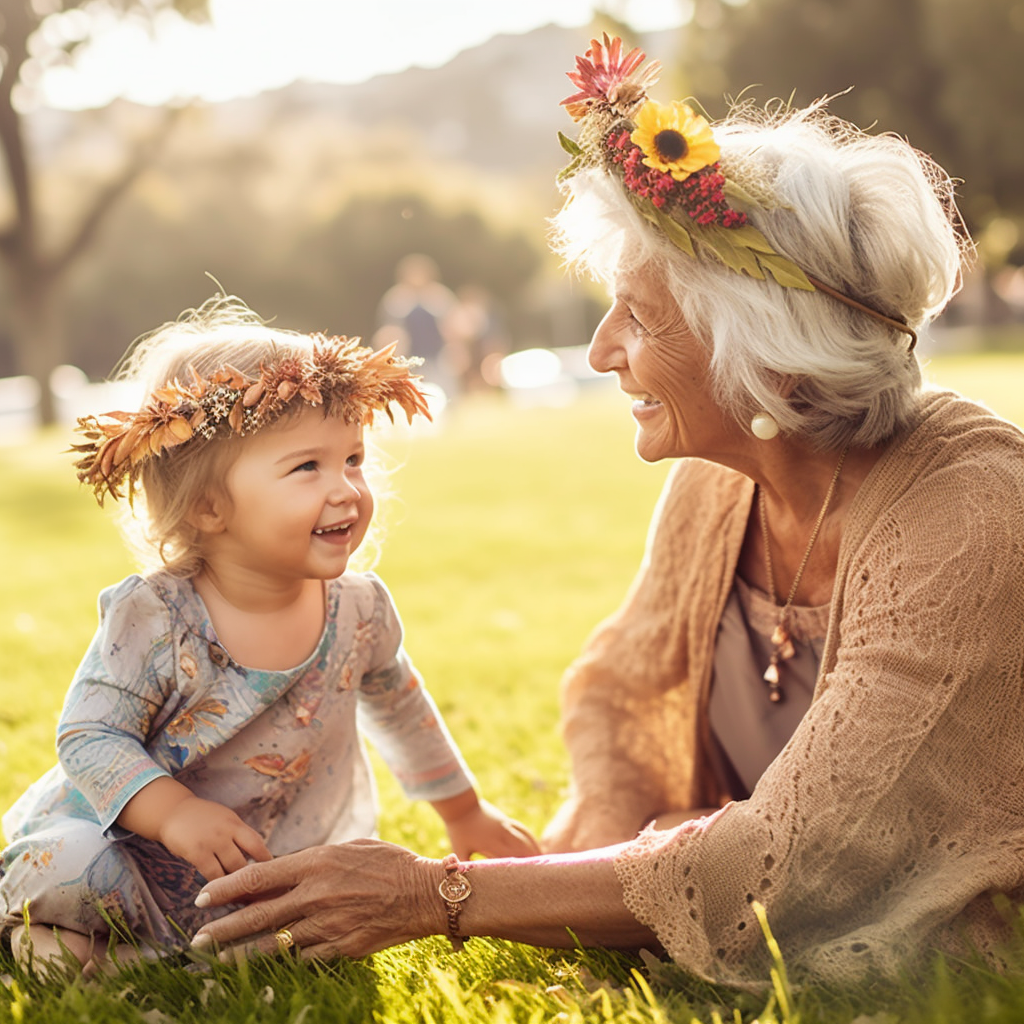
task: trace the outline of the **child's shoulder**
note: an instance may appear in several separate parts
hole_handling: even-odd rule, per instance
[[[348,572],[330,582],[328,592],[329,615],[334,618],[345,617],[346,610],[354,610],[356,619],[365,623],[376,622],[384,626],[386,632],[401,631],[401,624],[393,597],[381,578],[374,573],[368,572]]]
[[[174,614],[175,609],[180,607],[185,597],[184,591],[192,586],[187,581],[178,579],[164,572],[157,571],[149,574],[132,574],[100,591],[98,601],[101,618],[106,618],[112,615],[158,615],[164,617]]]
[[[331,581],[328,586],[329,592],[336,595],[342,600],[355,601],[361,604],[368,602],[377,605],[393,606],[394,602],[389,590],[378,575],[370,571],[363,572],[347,572]]]

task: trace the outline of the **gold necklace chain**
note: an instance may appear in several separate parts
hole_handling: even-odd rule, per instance
[[[797,590],[831,503],[849,449],[848,445],[840,456],[812,531],[809,541],[771,638],[774,647],[769,665],[762,676],[769,686],[769,701],[779,704],[785,697],[780,685],[779,662],[792,658],[795,652],[788,626],[788,619]],[[775,606],[777,600],[763,487],[758,486],[758,508],[765,555],[765,561],[770,601]]]

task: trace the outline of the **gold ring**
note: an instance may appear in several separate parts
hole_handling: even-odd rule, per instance
[[[282,928],[274,934],[280,949],[285,950],[292,948],[295,944],[294,938],[291,932],[288,928]]]

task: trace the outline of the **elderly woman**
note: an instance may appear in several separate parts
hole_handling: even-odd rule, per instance
[[[740,985],[764,978],[766,956],[753,905],[762,903],[792,971],[832,982],[899,972],[931,949],[980,949],[995,959],[1008,929],[991,896],[1024,897],[1024,442],[1018,429],[953,394],[922,391],[915,339],[956,291],[966,239],[959,234],[949,177],[898,137],[870,137],[816,109],[761,112],[741,106],[713,128],[682,103],[664,107],[645,98],[656,69],[605,37],[570,76],[581,90],[565,103],[582,126],[563,180],[571,198],[556,220],[559,250],[610,285],[615,301],[593,338],[590,361],[632,396],[638,451],[644,460],[680,459],[657,510],[643,567],[622,608],[597,630],[564,682],[565,733],[573,761],[573,793],[546,833],[550,855],[532,859],[437,863],[372,840],[316,850],[247,868],[202,890],[201,905],[256,901],[200,930],[196,944],[240,942],[265,950],[297,944],[305,955],[357,955],[430,933],[498,936],[551,946],[573,941],[623,947],[659,943],[682,965],[707,978]]]

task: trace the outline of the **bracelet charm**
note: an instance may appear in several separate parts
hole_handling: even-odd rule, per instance
[[[473,891],[466,874],[468,865],[461,863],[455,853],[446,856],[442,862],[446,874],[437,888],[446,906],[448,930],[448,936],[455,951],[459,951],[463,948],[466,937],[459,935],[459,920],[464,902]]]

